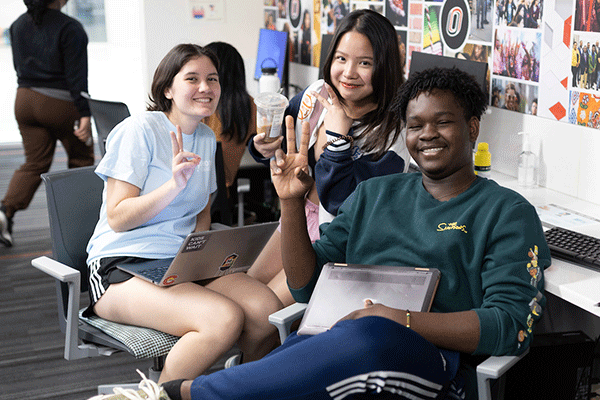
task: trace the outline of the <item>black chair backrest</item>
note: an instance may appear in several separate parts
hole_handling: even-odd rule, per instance
[[[86,292],[88,288],[88,271],[86,261],[87,256],[86,247],[98,221],[102,200],[103,180],[94,173],[95,166],[90,166],[43,174],[42,178],[45,182],[53,258],[81,272],[81,293]],[[63,308],[66,316],[66,287],[62,287]]]
[[[455,67],[472,75],[481,86],[484,92],[488,93],[487,75],[488,67],[487,63],[442,56],[414,51],[411,54],[411,59],[409,77],[416,73],[435,66],[445,68],[450,68]]]
[[[82,96],[86,98],[89,104],[91,113],[94,119],[95,124],[98,136],[99,146],[101,156],[104,156],[106,139],[111,130],[120,122],[131,115],[127,106],[127,105],[121,102],[109,101],[93,99],[86,93],[82,92]]]
[[[211,206],[211,218],[212,222],[216,222],[231,226],[233,223],[233,207],[228,195],[227,191],[224,162],[222,147],[221,142],[217,142],[217,145],[215,157],[215,162],[217,185],[217,190],[216,195]]]

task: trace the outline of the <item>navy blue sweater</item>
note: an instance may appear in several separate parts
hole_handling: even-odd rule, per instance
[[[315,180],[320,203],[331,215],[337,215],[338,209],[344,201],[354,190],[359,183],[372,177],[404,172],[406,161],[395,152],[390,150],[379,159],[375,160],[371,154],[358,155],[353,153],[357,150],[352,147],[344,151],[336,152],[325,149],[317,162],[314,153],[314,147],[310,147],[308,163]],[[305,90],[291,99],[284,116],[291,115],[296,119],[298,114],[302,97]],[[252,139],[249,143],[249,151],[256,161],[261,162],[267,165],[269,160],[264,158],[255,148]],[[285,136],[285,123],[281,129]],[[284,140],[282,145],[285,152],[286,143]],[[344,132],[343,134],[352,134],[352,132]]]

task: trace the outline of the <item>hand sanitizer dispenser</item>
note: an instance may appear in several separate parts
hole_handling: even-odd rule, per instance
[[[522,135],[522,151],[519,156],[518,169],[518,185],[524,187],[532,187],[536,185],[537,181],[537,164],[536,155],[531,150],[531,145],[529,135],[527,132],[520,132],[519,135]]]

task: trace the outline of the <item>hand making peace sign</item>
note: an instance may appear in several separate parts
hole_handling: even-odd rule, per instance
[[[173,131],[170,131],[173,155],[172,164],[173,179],[175,182],[177,187],[181,189],[185,188],[188,182],[195,170],[196,166],[200,163],[201,159],[198,155],[183,150],[183,144],[182,131],[179,125],[176,125],[177,133],[176,135]]]
[[[271,177],[279,198],[283,200],[295,198],[303,198],[313,184],[313,178],[309,175],[308,166],[308,148],[310,137],[310,128],[308,122],[302,123],[302,131],[301,142],[299,151],[296,150],[296,143],[294,123],[293,117],[287,116],[285,121],[286,127],[287,155],[282,149],[278,149],[275,153],[275,158],[271,160]]]

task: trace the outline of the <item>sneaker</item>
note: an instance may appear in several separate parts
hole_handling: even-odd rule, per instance
[[[152,380],[146,378],[146,377],[140,370],[136,370],[142,379],[138,386],[141,389],[137,391],[131,389],[113,388],[114,394],[110,395],[98,395],[91,398],[88,400],[164,400],[170,400],[170,399],[166,392]]]
[[[239,354],[232,356],[225,361],[224,365],[224,369],[227,369],[241,364],[242,362],[243,354],[241,351]]]
[[[0,209],[0,244],[1,244],[7,247],[12,247],[13,243],[12,236],[12,229],[13,223],[12,218],[9,218],[6,216],[4,207],[2,206]]]

